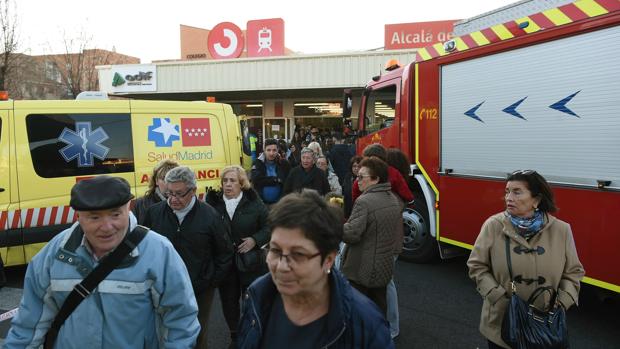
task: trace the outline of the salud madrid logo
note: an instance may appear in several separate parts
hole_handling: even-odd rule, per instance
[[[156,147],[172,147],[173,142],[180,140],[183,147],[194,146],[211,146],[211,141],[210,122],[209,118],[181,118],[180,123],[173,123],[170,118],[152,118],[152,125],[148,126],[148,140],[154,142]]]
[[[91,122],[75,122],[75,131],[65,127],[58,139],[59,141],[68,144],[59,151],[66,162],[68,163],[77,158],[78,167],[90,167],[94,166],[94,158],[104,161],[110,148],[100,144],[109,138],[103,127],[98,127],[93,133]]]

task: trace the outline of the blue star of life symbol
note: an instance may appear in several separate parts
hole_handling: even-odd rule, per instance
[[[153,118],[153,124],[150,126],[148,126],[148,140],[155,142],[156,147],[171,147],[173,142],[180,139],[179,129],[179,125],[174,125],[170,122],[170,118]]]
[[[58,139],[68,145],[59,150],[59,151],[67,163],[77,158],[78,162],[78,167],[90,167],[94,166],[94,156],[100,160],[104,160],[110,149],[100,143],[110,138],[101,126],[91,133],[91,122],[76,122],[74,131],[65,127]]]

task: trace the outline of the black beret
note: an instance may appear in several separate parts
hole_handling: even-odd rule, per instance
[[[80,181],[74,185],[71,191],[71,195],[70,206],[77,211],[89,211],[110,209],[119,207],[125,204],[134,197],[131,193],[131,189],[128,182],[122,178],[104,175]]]

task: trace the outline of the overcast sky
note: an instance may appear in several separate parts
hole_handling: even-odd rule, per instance
[[[89,0],[14,0],[17,7],[20,37],[20,49],[31,54],[63,53],[63,32],[68,37],[76,36],[81,30],[94,37],[93,47],[105,49],[115,48],[117,52],[137,57],[145,64],[155,60],[180,58],[180,24],[209,29],[222,22],[232,22],[244,31],[248,20],[274,18],[283,18],[285,25],[285,45],[291,50],[302,53],[325,53],[355,50],[360,51],[384,46],[384,24],[392,24],[469,18],[514,2],[514,0],[432,0],[379,1],[345,0],[280,1],[262,0],[243,1],[231,0],[222,1],[206,0],[197,1],[122,0],[93,1]]]

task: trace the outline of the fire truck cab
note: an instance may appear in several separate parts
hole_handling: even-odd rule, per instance
[[[620,208],[620,89],[620,2],[604,0],[580,0],[457,37],[451,41],[418,50],[416,61],[371,79],[362,94],[357,126],[357,149],[359,154],[367,144],[376,143],[400,149],[407,154],[412,163],[409,181],[415,196],[414,204],[405,210],[405,248],[402,256],[413,261],[426,261],[438,254],[437,242],[470,250],[485,219],[504,209],[503,195],[506,175],[516,170],[533,169],[542,174],[552,185],[559,209],[557,216],[571,224],[579,255],[587,273],[584,282],[620,293],[620,272],[613,258],[616,246],[620,246],[620,225],[614,218]],[[345,93],[344,116],[350,115],[351,93]]]

